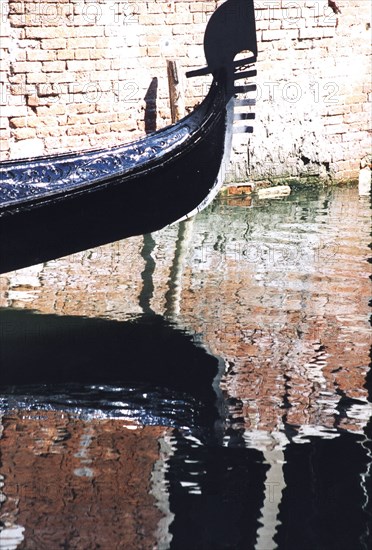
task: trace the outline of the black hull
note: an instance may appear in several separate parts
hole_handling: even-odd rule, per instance
[[[96,180],[67,186],[63,192],[53,191],[38,194],[33,197],[25,196],[0,206],[0,272],[5,272],[39,263],[131,236],[155,231],[184,217],[199,207],[215,187],[224,154],[227,120],[225,84],[224,79],[213,83],[211,91],[202,104],[190,115],[170,128],[158,132],[142,141],[146,146],[146,150],[135,166],[126,170],[124,158],[136,145],[129,145],[86,155],[86,167],[94,165]],[[22,167],[31,165],[29,161],[3,163],[2,172],[23,178]],[[152,143],[168,145],[168,150],[162,155],[158,153],[154,158],[148,160],[148,151]],[[59,164],[63,168],[74,163],[74,155],[63,155],[54,158],[53,167]],[[106,170],[107,158],[113,154],[121,159],[120,171]],[[40,161],[43,167],[33,164],[32,169],[40,173],[53,159],[44,158]],[[102,174],[96,176],[101,154]],[[84,173],[83,169],[78,166],[77,173]],[[82,157],[76,154],[77,161]]]

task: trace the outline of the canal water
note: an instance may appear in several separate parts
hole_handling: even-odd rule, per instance
[[[192,220],[149,235],[137,237],[2,276],[0,280],[0,549],[36,550],[75,549],[275,550],[366,550],[372,547],[371,473],[372,469],[372,381],[369,369],[371,338],[369,321],[370,275],[370,201],[354,188],[313,188],[276,199],[220,199]]]

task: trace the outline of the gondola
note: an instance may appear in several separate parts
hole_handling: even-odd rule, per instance
[[[241,120],[252,118],[252,113],[234,113],[234,98],[237,93],[251,90],[252,86],[234,86],[237,79],[253,76],[255,71],[245,69],[255,62],[257,53],[253,0],[228,0],[211,15],[204,37],[204,48],[207,64],[205,68],[190,72],[189,77],[210,73],[214,76],[208,95],[194,111],[178,122],[132,143],[104,149],[6,161],[0,164],[0,274],[32,265],[132,236],[152,232],[192,215],[206,206],[214,198],[223,182],[224,170],[228,163],[234,119]],[[250,57],[234,62],[235,55],[248,49]],[[252,105],[254,100],[242,99],[240,105]],[[250,127],[243,126],[242,131],[251,131]]]

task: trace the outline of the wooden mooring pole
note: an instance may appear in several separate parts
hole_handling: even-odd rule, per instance
[[[169,92],[171,113],[172,123],[175,123],[185,115],[185,105],[183,84],[181,74],[179,70],[178,63],[176,60],[167,60],[167,72],[168,76]]]

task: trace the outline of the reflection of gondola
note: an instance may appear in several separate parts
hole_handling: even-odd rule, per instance
[[[222,167],[226,164],[230,147],[233,112],[232,98],[235,92],[247,91],[253,87],[234,88],[234,79],[252,76],[254,71],[236,73],[236,69],[256,60],[252,57],[240,62],[233,62],[234,56],[247,48],[256,56],[255,24],[252,0],[228,0],[212,17],[207,27],[204,44],[208,67],[193,74],[213,73],[214,79],[209,93],[203,102],[189,115],[177,123],[136,142],[108,149],[78,153],[72,153],[4,162],[1,167],[0,210],[0,273],[23,267],[133,235],[146,233],[159,229],[204,207],[215,195],[223,180]],[[236,119],[245,120],[253,117],[252,113],[238,113]],[[245,100],[244,105],[251,105],[253,100]]]
[[[212,427],[219,416],[217,395],[213,387],[213,381],[218,373],[219,361],[195,345],[191,336],[167,323],[162,317],[154,316],[123,322],[77,317],[35,314],[29,311],[0,310],[0,360],[1,364],[0,401],[5,409],[22,407],[31,408],[40,407],[75,410],[107,416],[123,416],[133,418],[146,424],[183,425]]]

